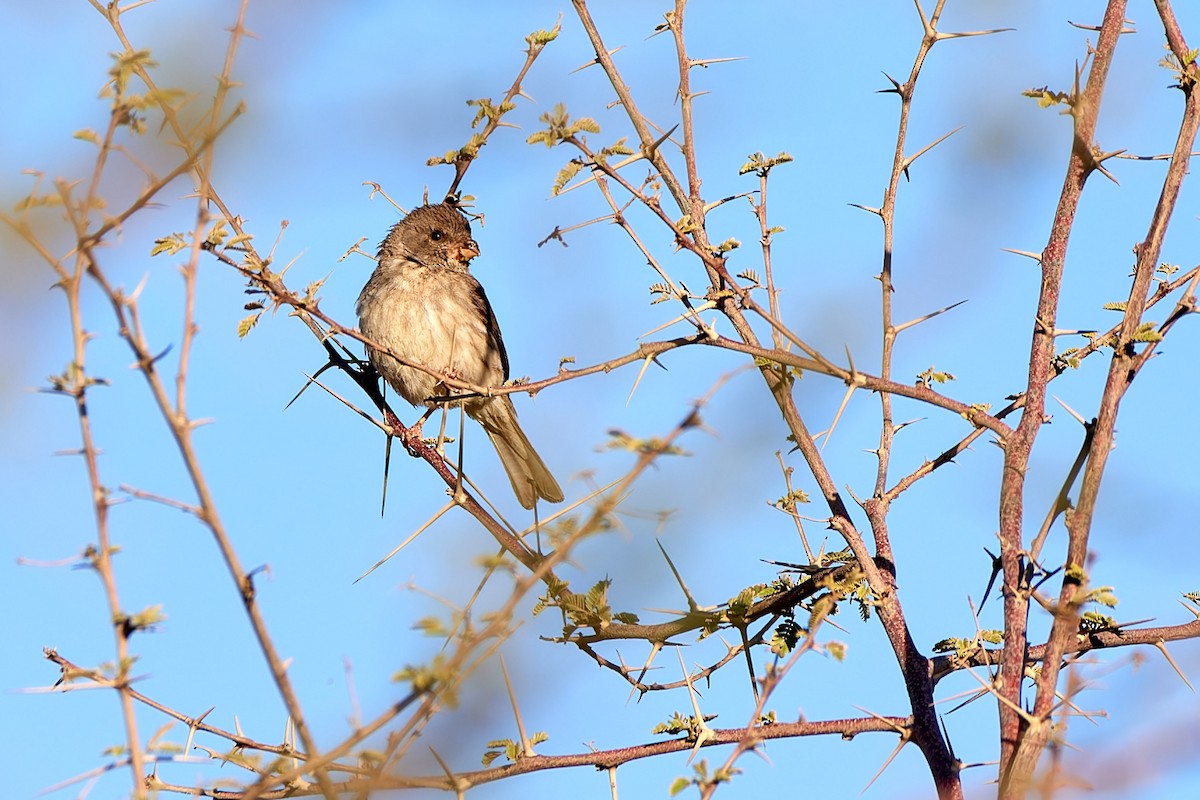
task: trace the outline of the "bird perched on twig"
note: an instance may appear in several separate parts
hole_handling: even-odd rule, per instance
[[[444,376],[482,386],[498,386],[509,378],[509,362],[495,315],[480,283],[468,270],[469,261],[480,254],[465,216],[453,206],[444,203],[417,207],[391,229],[379,248],[377,266],[358,298],[357,309],[362,333],[400,358],[423,365]],[[511,396],[467,396],[455,402],[488,433],[523,508],[532,508],[537,498],[559,503],[564,497],[562,490],[519,426]],[[411,404],[432,407],[445,404],[439,397],[454,396],[435,375],[403,364],[384,352],[368,348],[370,362],[390,386]]]

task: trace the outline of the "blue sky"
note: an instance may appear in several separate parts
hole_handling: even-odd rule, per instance
[[[362,184],[377,181],[405,208],[445,189],[451,174],[424,164],[469,136],[467,98],[500,97],[521,64],[524,35],[563,17],[563,33],[535,65],[518,108],[470,171],[465,187],[486,215],[475,269],[498,312],[515,375],[551,376],[564,356],[586,365],[624,353],[676,311],[646,302],[655,276],[615,226],[592,226],[539,249],[549,231],[604,214],[603,200],[585,190],[550,199],[550,184],[570,153],[523,143],[557,101],[600,123],[602,144],[630,134],[600,70],[573,71],[591,58],[583,30],[563,2],[476,3],[450,14],[429,3],[298,4],[253,2],[235,72],[248,111],[217,147],[216,186],[266,250],[288,220],[276,253],[295,287],[325,277],[323,309],[348,324],[371,262],[341,255],[363,236],[370,249],[398,216]],[[436,481],[407,456],[394,460],[387,516],[377,514],[382,440],[377,431],[317,390],[283,410],[323,354],[296,319],[268,316],[244,341],[235,336],[245,297],[238,277],[209,261],[202,269],[189,410],[215,421],[198,438],[219,506],[245,565],[270,564],[259,597],[312,724],[325,744],[339,740],[353,711],[345,663],[366,718],[402,694],[389,675],[437,650],[409,624],[469,595],[492,540],[465,516],[449,516],[362,583],[351,582],[442,505]],[[908,150],[964,128],[921,160],[900,190],[895,258],[897,319],[910,319],[965,299],[967,304],[901,336],[894,374],[904,381],[932,365],[955,374],[954,397],[997,405],[1021,387],[1038,278],[1034,264],[1000,248],[1042,249],[1069,149],[1070,120],[1019,95],[1032,86],[1066,90],[1089,35],[1066,22],[1098,22],[1098,4],[949,3],[943,29],[1015,28],[999,36],[938,44],[921,74]],[[882,74],[907,75],[921,34],[912,4],[695,4],[688,13],[693,56],[747,58],[694,73],[703,192],[713,199],[756,188],[738,169],[748,153],[789,151],[797,160],[773,174],[770,216],[785,228],[773,250],[786,322],[831,358],[876,371],[879,349],[879,221],[848,204],[879,205],[894,145],[897,105]],[[103,749],[122,740],[117,705],[107,693],[20,694],[56,680],[40,649],[52,645],[77,663],[100,664],[113,656],[100,586],[87,571],[16,566],[16,559],[68,560],[96,537],[80,460],[54,454],[79,446],[70,403],[33,391],[71,357],[65,310],[47,269],[3,228],[0,378],[0,501],[5,509],[0,579],[10,630],[0,673],[0,740],[11,797],[23,797],[104,763]],[[614,606],[642,613],[684,604],[655,543],[661,541],[701,603],[717,603],[774,574],[760,559],[802,560],[794,528],[766,503],[784,493],[775,452],[787,448],[783,424],[752,373],[740,373],[706,407],[706,427],[681,442],[693,456],[661,462],[630,497],[618,531],[582,545],[571,578],[579,590],[608,575]],[[158,633],[135,638],[142,691],[178,708],[272,742],[283,738],[283,713],[211,539],[183,514],[134,501],[114,509],[120,588],[127,609],[162,603],[167,620]],[[1126,398],[1093,540],[1095,581],[1116,586],[1119,620],[1186,621],[1178,593],[1198,589],[1195,507],[1199,477],[1189,416],[1197,391],[1197,325],[1185,319]],[[0,86],[11,113],[0,129],[0,201],[7,209],[31,187],[26,167],[73,179],[87,175],[93,150],[70,135],[108,121],[100,91],[117,41],[88,4],[58,0],[7,9]],[[967,597],[980,601],[994,539],[1000,451],[984,442],[898,500],[891,521],[904,601],[918,646],[975,630]],[[740,358],[709,350],[671,353],[627,402],[637,367],[566,383],[517,404],[523,426],[573,499],[631,466],[630,455],[601,449],[613,427],[641,436],[665,434]],[[1192,730],[1200,705],[1155,651],[1103,653],[1082,704],[1109,712],[1096,726],[1074,719],[1069,757],[1099,785],[1095,797],[1129,796],[1104,765],[1152,765],[1149,788],[1157,798],[1192,796],[1200,754]],[[651,741],[652,725],[690,704],[678,693],[627,703],[627,688],[571,650],[537,641],[559,629],[550,614],[529,620],[504,650],[530,728],[552,734],[540,752],[565,753]],[[1117,319],[1100,305],[1125,298],[1133,244],[1143,238],[1165,165],[1124,160],[1088,186],[1072,240],[1060,326],[1102,329]],[[91,395],[105,481],[190,499],[183,474],[101,301],[89,294],[92,368],[113,384]],[[807,656],[771,704],[783,719],[905,713],[900,677],[880,630],[843,614],[847,661]],[[1162,36],[1150,3],[1132,7],[1138,33],[1122,39],[1099,126],[1100,145],[1146,156],[1171,150],[1181,101],[1160,67]],[[806,793],[855,798],[895,744],[889,736],[771,743],[727,792],[739,796],[806,785]],[[129,13],[127,32],[156,56],[160,81],[207,97],[237,8],[234,3],[162,2]],[[164,347],[178,340],[181,287],[173,260],[148,256],[154,238],[190,228],[195,211],[182,181],[128,225],[104,257],[112,279],[131,288],[147,278],[142,303],[150,336]],[[649,38],[660,4],[596,3],[595,16],[644,112],[667,127],[675,122],[670,38]],[[515,735],[498,670],[483,670],[424,739],[460,769],[476,768],[486,740]],[[857,393],[824,451],[838,484],[869,495],[880,404]],[[1029,525],[1037,526],[1075,454],[1082,431],[1057,405],[1031,465]],[[967,433],[962,419],[898,400],[897,418],[924,419],[897,439],[895,479]],[[607,776],[580,769],[483,786],[471,797],[608,796]],[[945,718],[956,751],[968,763],[995,759],[995,709],[982,700]],[[687,757],[671,755],[622,768],[622,796],[662,796]],[[1163,257],[1188,269],[1196,261],[1199,193],[1186,185]],[[867,796],[927,797],[931,786],[921,757],[907,748]],[[1054,395],[1086,417],[1094,415],[1106,365],[1094,359],[1052,385]],[[756,222],[734,202],[710,216],[710,238],[742,240],[734,265],[756,267]],[[749,712],[744,674],[730,668],[705,692],[704,709],[732,728]],[[813,431],[828,427],[843,396],[841,383],[806,375],[798,399]],[[694,289],[703,283],[648,218],[635,216],[641,234]],[[483,449],[472,471],[512,514],[518,511],[496,459]],[[178,784],[236,775],[184,764],[168,768]],[[1180,23],[1194,46],[1200,39],[1200,9],[1178,2]],[[173,151],[148,139],[136,143],[156,168],[170,168]],[[1171,653],[1195,680],[1200,647],[1178,643]],[[124,797],[125,773],[105,778],[91,797]],[[988,797],[987,768],[967,773],[970,795]],[[945,681],[940,698],[975,686],[965,674]],[[115,181],[108,187],[115,208],[132,188]],[[675,655],[659,661],[664,680],[678,675]],[[414,755],[413,770],[438,771],[428,755]],[[795,457],[797,486],[818,494]],[[994,598],[980,623],[1000,627]],[[703,663],[716,651],[692,648],[688,660]],[[162,722],[146,713],[145,735]]]

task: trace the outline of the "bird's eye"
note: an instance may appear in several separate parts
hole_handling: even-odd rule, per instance
[[[433,241],[440,241],[444,237],[444,233],[439,230],[435,230],[431,233],[431,237]]]

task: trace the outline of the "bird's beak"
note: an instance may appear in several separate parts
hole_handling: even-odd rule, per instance
[[[480,250],[478,244],[472,239],[468,239],[466,243],[459,249],[458,258],[463,263],[469,263],[470,260],[480,255]]]

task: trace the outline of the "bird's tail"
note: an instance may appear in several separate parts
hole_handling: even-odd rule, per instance
[[[492,400],[483,408],[472,414],[488,434],[499,456],[508,476],[517,499],[524,508],[532,508],[538,497],[553,503],[561,502],[564,498],[563,491],[520,427],[511,401],[506,395]]]

